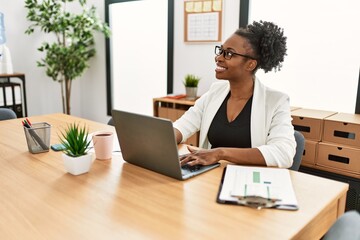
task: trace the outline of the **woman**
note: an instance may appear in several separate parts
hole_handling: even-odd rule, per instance
[[[267,87],[256,78],[255,73],[260,68],[267,72],[273,70],[279,70],[286,54],[286,38],[283,34],[283,30],[271,22],[260,21],[239,29],[224,42],[222,46],[215,46],[216,78],[222,80],[212,84],[208,92],[199,98],[194,105],[179,119],[174,123],[174,127],[177,143],[182,142],[200,129],[200,138],[199,143],[200,149],[188,147],[190,153],[181,159],[181,164],[198,165],[208,165],[223,160],[238,164],[246,165],[273,166],[284,168],[289,168],[292,164],[296,146],[290,111],[289,97],[285,94]]]

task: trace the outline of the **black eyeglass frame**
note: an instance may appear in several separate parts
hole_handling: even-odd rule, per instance
[[[221,46],[215,46],[215,55],[219,56],[222,55],[225,59],[229,60],[231,59],[233,55],[237,55],[240,56],[254,60],[258,60],[257,59],[251,56],[237,53],[226,50]],[[226,54],[231,53],[230,58],[227,58],[228,55]],[[219,54],[217,54],[217,49],[219,49]]]

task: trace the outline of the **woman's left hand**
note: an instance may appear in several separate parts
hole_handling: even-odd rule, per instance
[[[182,166],[186,164],[189,164],[190,166],[199,165],[210,165],[215,163],[219,161],[219,155],[217,150],[215,149],[200,149],[195,147],[187,146],[187,149],[191,152],[188,154],[182,155],[180,158],[180,162]]]

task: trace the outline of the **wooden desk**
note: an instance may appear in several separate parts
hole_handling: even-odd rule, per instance
[[[0,121],[0,239],[233,239],[319,239],[329,228],[339,215],[343,213],[348,184],[297,172],[290,172],[300,209],[299,211],[289,211],[269,209],[260,211],[245,207],[219,204],[215,202],[219,184],[225,163],[218,168],[186,181],[179,181],[135,166],[124,162],[120,155],[114,156],[112,160],[104,161],[95,160],[89,173],[78,176],[73,176],[65,172],[60,153],[51,151],[46,153],[34,154],[29,153],[20,119]],[[90,132],[104,129],[114,131],[114,127],[62,114],[47,115],[30,117],[30,121],[35,122],[45,121],[52,125],[51,145],[58,142],[57,131],[68,122],[87,122]]]

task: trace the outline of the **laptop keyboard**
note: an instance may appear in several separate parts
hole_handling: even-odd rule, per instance
[[[192,172],[199,171],[197,170],[201,169],[202,166],[201,165],[197,165],[191,166],[187,164],[186,164],[182,166],[182,169],[185,170]]]

